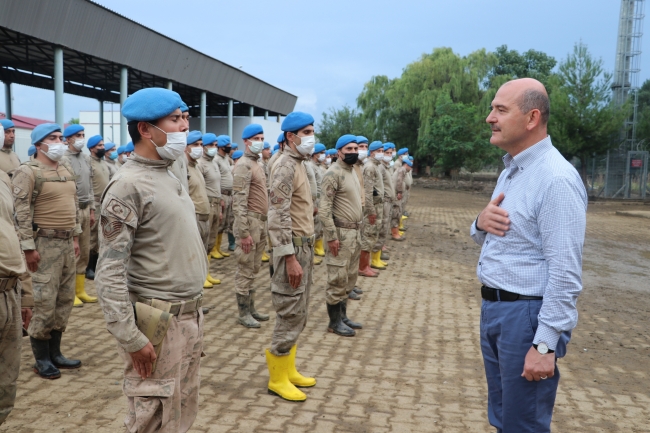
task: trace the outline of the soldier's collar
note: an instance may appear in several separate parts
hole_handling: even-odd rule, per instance
[[[139,155],[134,151],[128,159],[132,160],[141,164],[151,166],[162,168],[168,167],[172,165],[174,161],[172,160],[154,160],[143,157]]]

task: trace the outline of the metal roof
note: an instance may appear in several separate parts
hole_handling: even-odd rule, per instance
[[[207,116],[226,116],[228,99],[234,99],[234,116],[249,116],[249,106],[254,106],[256,117],[268,110],[270,115],[287,114],[293,110],[297,97],[238,69],[206,55],[88,0],[1,0],[0,5],[0,80],[53,90],[54,46],[63,47],[65,92],[106,101],[119,102],[120,67],[129,67],[129,95],[143,87],[159,86],[164,87],[167,81],[172,81],[173,87],[190,107],[191,115],[198,115],[201,91],[207,91]]]

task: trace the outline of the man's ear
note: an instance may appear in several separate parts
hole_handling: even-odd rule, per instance
[[[146,122],[138,122],[138,131],[143,138],[151,139],[152,135],[149,129],[150,125]]]

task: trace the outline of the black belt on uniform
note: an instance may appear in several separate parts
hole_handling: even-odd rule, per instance
[[[0,278],[0,293],[5,292],[11,290],[15,287],[18,280],[18,277],[8,277],[4,278]]]
[[[336,218],[334,218],[334,224],[336,227],[350,229],[358,230],[361,226],[361,222],[354,222]]]
[[[488,287],[484,285],[481,288],[481,294],[483,299],[489,301],[496,302],[500,301],[507,302],[511,302],[519,300],[543,300],[543,297],[537,296],[530,296],[522,295],[501,289],[496,289]]]
[[[221,192],[222,196],[223,195],[229,196],[232,195],[232,190],[226,190],[222,189]]]
[[[87,202],[79,202],[79,208],[82,209],[87,209],[85,208],[89,207],[90,203],[89,201]]]

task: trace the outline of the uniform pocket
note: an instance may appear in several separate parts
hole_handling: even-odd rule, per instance
[[[124,394],[128,397],[134,399],[135,419],[135,425],[138,431],[147,427],[157,413],[161,413],[161,424],[160,429],[162,430],[169,421],[172,410],[172,397],[174,393],[175,384],[173,379],[150,379],[144,380],[137,378],[125,378],[123,388]]]
[[[347,260],[339,257],[335,257],[327,256],[326,261],[328,277],[328,285],[337,287],[341,287],[347,284],[348,279],[347,268]]]

